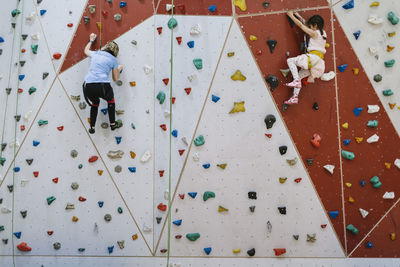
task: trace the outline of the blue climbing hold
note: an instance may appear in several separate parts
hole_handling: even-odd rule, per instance
[[[179,226],[182,224],[182,219],[177,220],[173,221],[173,224]]]
[[[126,6],[128,4],[124,1],[121,1],[120,4],[120,8],[122,8]]]
[[[215,95],[212,95],[212,101],[215,103],[217,103],[220,99],[221,98]]]
[[[113,253],[114,246],[110,246],[109,248],[108,246],[108,250],[109,254]]]
[[[347,10],[350,9],[354,8],[354,0],[350,0],[350,1],[343,5],[342,6],[343,8]]]
[[[214,12],[216,10],[216,6],[214,5],[210,5],[208,9],[210,12]]]
[[[178,136],[178,132],[176,129],[172,131],[171,134],[172,136],[176,138]]]
[[[19,172],[20,171],[20,167],[14,167],[13,171],[14,169],[14,172]]]
[[[356,107],[358,108],[355,108],[354,107],[353,112],[355,116],[359,116],[361,112],[363,109],[362,107]]]
[[[197,192],[189,192],[188,195],[192,198],[194,199],[197,195]]]
[[[204,250],[204,252],[208,255],[211,253],[212,249],[211,247],[205,247]]]
[[[120,144],[122,139],[122,137],[120,136],[115,136],[115,137],[117,144]]]
[[[3,37],[0,36],[0,43],[3,43],[5,41]]]
[[[15,232],[13,233],[16,238],[19,239],[21,238],[21,234],[23,233],[20,232]]]
[[[132,173],[136,173],[136,167],[128,167],[128,170]]]
[[[26,76],[22,74],[20,75],[19,76],[19,80],[22,81],[25,77]]]
[[[339,211],[329,211],[329,216],[333,219],[334,219],[339,215]]]
[[[366,181],[362,180],[361,179],[360,184],[363,188],[364,187],[366,183]]]
[[[358,40],[359,37],[361,33],[361,31],[359,30],[353,33],[353,34],[356,40]]]
[[[33,146],[35,146],[35,147],[39,145],[41,143],[39,141],[33,140]]]
[[[188,42],[187,43],[187,44],[189,48],[193,48],[195,43],[194,41],[190,41]]]
[[[48,11],[44,9],[42,10],[40,10],[40,15],[42,16]]]
[[[365,246],[368,248],[373,248],[373,243],[372,245],[371,241],[368,241]]]
[[[204,169],[206,169],[210,168],[210,164],[208,163],[206,163],[202,165]]]
[[[346,64],[342,64],[344,65],[340,65],[337,67],[340,72],[344,72],[348,65]]]
[[[349,145],[351,141],[350,139],[344,139],[343,142],[345,146]]]
[[[107,114],[108,110],[108,108],[104,108],[100,110],[102,111],[101,112],[105,115]]]
[[[100,208],[102,208],[104,204],[104,201],[98,201],[98,204]]]

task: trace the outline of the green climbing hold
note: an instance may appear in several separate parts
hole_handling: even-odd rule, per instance
[[[201,135],[200,135],[196,138],[195,138],[194,142],[195,146],[200,146],[204,144],[205,142],[205,140],[203,136]]]
[[[387,17],[388,19],[392,24],[392,25],[396,25],[399,21],[399,19],[393,12],[389,12]]]
[[[203,196],[203,200],[206,201],[211,198],[215,198],[215,196],[216,196],[214,192],[209,191],[205,191],[207,192],[204,192]]]
[[[194,64],[197,70],[201,70],[203,68],[203,64],[202,59],[198,58],[195,58],[193,61]]]
[[[345,151],[347,150],[342,150],[342,154],[343,158],[350,160],[352,160],[356,157],[355,156],[353,152]]]
[[[371,178],[370,181],[373,187],[376,188],[380,188],[382,185],[381,181],[380,183],[380,178],[377,176],[375,176]]]
[[[351,224],[350,224],[345,228],[353,234],[356,235],[359,233],[359,230]]]
[[[123,209],[120,207],[119,206],[117,210],[119,214],[122,214],[123,213]]]
[[[80,163],[78,166],[78,169],[82,169],[83,167],[82,163],[81,165]]]
[[[393,66],[395,63],[395,59],[390,60],[384,62],[385,67],[390,68],[388,67],[393,67]]]
[[[38,46],[38,44],[34,44],[32,45],[31,46],[32,52],[33,54],[37,54]]]
[[[57,199],[53,196],[51,196],[46,199],[48,204],[49,205]]]
[[[171,29],[175,29],[173,28],[177,27],[178,23],[175,18],[171,18],[168,22],[168,28]]]
[[[166,94],[162,91],[160,91],[157,96],[156,98],[158,99],[160,104],[163,104],[165,100],[166,96]]]
[[[12,17],[16,17],[17,15],[21,14],[21,11],[17,9],[14,9],[14,11],[13,9],[11,13]]]
[[[37,89],[36,88],[32,86],[33,87],[30,87],[28,91],[29,92],[29,96],[30,95],[35,92],[36,92]]]
[[[371,120],[367,122],[367,126],[369,127],[373,127],[374,128],[378,126],[378,121],[376,120]]]
[[[389,96],[393,95],[393,91],[390,89],[385,89],[387,90],[383,90],[382,92],[384,96]]]
[[[191,241],[196,241],[199,237],[200,239],[200,234],[198,233],[189,233],[186,235],[187,239],[189,239]]]
[[[7,159],[3,157],[1,158],[0,159],[0,165],[3,166],[4,166],[4,164],[6,160]]]
[[[3,225],[0,226],[0,231],[4,231],[5,229]]]
[[[46,125],[48,124],[48,121],[46,120],[39,120],[38,123],[39,126]]]

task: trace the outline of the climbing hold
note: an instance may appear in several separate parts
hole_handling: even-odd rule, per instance
[[[343,142],[345,146],[348,146],[350,144],[351,140],[349,139],[344,139]]]
[[[234,102],[234,106],[230,112],[228,113],[231,114],[241,112],[245,112],[245,105],[244,107],[245,102],[243,101],[241,102]]]
[[[293,180],[297,183],[300,183],[302,179],[303,178],[297,178]]]
[[[174,18],[170,18],[172,19],[169,19],[168,23],[168,27],[169,29],[173,29],[177,27],[178,23],[176,19]]]
[[[375,134],[371,136],[367,139],[367,143],[374,143],[379,141],[379,136],[376,134]]]
[[[105,214],[104,219],[106,222],[110,222],[112,220],[112,216],[109,214]]]
[[[104,201],[98,201],[98,205],[101,209],[103,207],[104,203]]]
[[[117,243],[120,249],[123,249],[124,247],[124,240],[120,241],[117,241]]]
[[[348,225],[347,225],[346,229],[352,233],[353,235],[357,235],[359,232],[359,230],[351,224],[350,224]]]
[[[320,147],[321,137],[319,134],[315,133],[314,132],[312,139],[310,141],[314,147],[318,148]]]
[[[57,177],[55,178],[53,178],[52,181],[57,184],[59,180],[59,178]]]
[[[380,109],[381,108],[377,105],[368,105],[368,113],[373,114],[373,113],[377,113]]]
[[[286,249],[284,248],[275,248],[273,249],[275,253],[275,256],[279,256],[284,254],[286,253]]]
[[[330,173],[333,174],[335,166],[334,165],[330,165],[328,164],[323,166],[325,170],[326,170]]]
[[[53,247],[55,250],[59,250],[61,248],[61,244],[59,242],[55,242],[53,245]]]
[[[369,212],[361,208],[359,210],[361,215],[363,219],[365,219],[369,213]]]
[[[379,4],[379,1],[375,1],[371,3],[370,6],[371,7],[375,7],[379,6],[380,2]]]
[[[79,218],[75,216],[73,216],[72,219],[73,222],[78,222]]]
[[[222,164],[217,164],[217,168],[218,167],[222,169],[225,169],[227,165],[226,163]]]
[[[373,78],[375,82],[379,82],[382,81],[382,76],[379,74],[374,75],[374,78]]]
[[[391,60],[385,61],[384,63],[385,67],[390,68],[388,67],[393,67],[393,66],[395,62],[395,60],[393,59]]]
[[[278,88],[279,82],[278,78],[274,75],[269,75],[266,79],[266,83],[267,81],[270,87],[271,92],[273,92],[274,91],[277,86]]]
[[[191,91],[191,88],[186,88],[184,89],[187,95],[189,95]]]
[[[122,8],[126,6],[127,6],[127,2],[123,1],[120,1],[120,8]]]
[[[249,38],[251,41],[256,41],[258,38],[254,35],[250,35]]]
[[[361,179],[360,184],[363,188],[364,187],[366,183],[363,179],[362,181]]]
[[[253,206],[249,206],[250,211],[253,213],[255,210],[256,206],[252,205]]]
[[[290,73],[290,69],[280,69],[281,74],[285,77],[288,77],[286,76]]]
[[[203,135],[199,135],[198,137],[194,139],[194,142],[195,146],[200,146],[204,144],[205,143],[205,139],[204,139]]]
[[[32,248],[28,246],[26,242],[24,242],[20,243],[18,246],[17,244],[17,249],[20,251],[27,252],[32,250]],[[4,238],[3,241],[4,243]]]
[[[120,165],[116,165],[118,166],[115,166],[114,170],[116,173],[120,173],[122,171],[122,167]]]
[[[160,104],[163,104],[165,100],[166,96],[166,94],[162,91],[160,91],[157,95],[157,97],[156,97],[159,101]]]
[[[120,144],[122,139],[122,137],[120,136],[115,136],[116,142],[118,144]]]
[[[345,151],[347,150],[342,150],[342,153],[341,151],[343,158],[350,160],[352,160],[356,157],[355,156],[353,152]]]
[[[275,48],[277,44],[277,41],[275,40],[267,40],[267,44],[270,50],[271,55],[273,53]]]
[[[33,158],[28,158],[30,159],[26,159],[27,164],[30,165],[32,164],[33,160]]]
[[[314,102],[313,107],[314,110],[318,110],[319,108],[318,102]]]
[[[114,246],[110,246],[107,248],[110,255],[111,254],[113,253]]]
[[[123,213],[123,211],[122,207],[118,207],[117,210],[118,213],[121,214]]]
[[[160,211],[166,211],[167,207],[167,205],[160,203],[159,204],[157,207]]]
[[[342,4],[342,8],[347,10],[350,9],[354,8],[354,0],[350,0],[350,1],[346,3],[343,5]]]
[[[188,192],[188,194],[192,199],[196,198],[197,194],[197,192]]]
[[[47,199],[47,204],[50,205],[52,205],[50,204],[56,200],[57,199],[53,196],[49,196],[51,197],[47,197],[46,201]]]
[[[98,156],[94,156],[96,155],[92,156],[88,159],[88,162],[92,163],[97,161],[98,160]]]
[[[285,215],[286,215],[286,207],[278,207],[278,210],[280,214]]]
[[[286,161],[288,164],[288,165],[292,166],[296,165],[297,161],[297,158],[296,157],[292,159],[286,159]]]
[[[393,192],[385,192],[382,198],[385,199],[394,199],[395,195],[395,193]]]
[[[191,241],[196,241],[199,237],[200,239],[200,234],[198,233],[188,233],[187,235],[186,233],[186,238]]]
[[[78,199],[80,202],[85,202],[86,200],[87,199],[81,196],[79,196]]]
[[[329,216],[333,219],[334,219],[339,215],[339,211],[329,211]]]
[[[353,33],[353,34],[356,40],[358,40],[361,33],[361,31],[359,30]],[[343,72],[342,70],[341,72]]]
[[[280,146],[279,149],[280,154],[282,155],[286,154],[287,150],[287,146]]]
[[[383,18],[379,17],[377,16],[379,15],[374,14],[370,14],[367,21],[372,24],[377,25],[382,24],[383,22]]]
[[[31,49],[33,54],[37,54],[38,48],[38,44],[33,44],[32,46],[31,44]]]
[[[361,112],[363,109],[362,107],[356,107],[358,108],[355,108],[354,107],[353,112],[355,116],[359,116]]]
[[[363,141],[363,137],[355,137],[355,139],[357,143],[361,143]]]
[[[231,77],[232,80],[235,81],[245,81],[246,79],[246,77],[242,74],[240,70],[237,70]]]
[[[211,12],[215,12],[216,10],[216,6],[214,5],[210,5],[208,8],[209,11]]]
[[[241,249],[234,249],[231,251],[235,254],[237,254],[241,252]]]
[[[22,233],[20,232],[15,232],[13,233],[16,238],[19,239],[20,239]]]
[[[116,15],[115,13],[113,17],[114,19],[114,20],[118,22],[119,21],[121,21],[122,17],[122,15],[118,13],[116,13]]]
[[[193,63],[197,70],[201,70],[203,67],[203,63],[202,59],[198,58],[194,58],[196,59],[193,59]]]
[[[212,101],[215,103],[217,103],[220,99],[221,98],[215,95],[212,95]]]
[[[337,67],[340,72],[344,72],[348,65],[346,64],[341,65],[337,66]]]
[[[395,47],[393,46],[387,45],[387,49],[386,50],[387,52],[391,52]]]
[[[249,199],[253,199],[256,200],[257,198],[257,193],[254,191],[249,191],[248,193],[248,197]]]
[[[138,236],[139,235],[136,234],[132,235],[132,239],[135,240],[139,239],[138,238]]]
[[[48,10],[43,10],[45,9],[41,10],[40,11],[40,15],[43,16],[47,11]]]
[[[399,19],[392,11],[388,13],[387,17],[389,21],[390,21],[392,25],[394,25],[398,24],[399,20]]]
[[[388,35],[388,37],[394,37],[396,34],[396,32],[389,32]]]
[[[89,5],[88,8],[90,14],[94,14],[96,11],[96,5]]]
[[[179,155],[182,156],[184,154],[185,150],[183,149],[179,150],[178,151]]]
[[[212,249],[211,247],[206,247],[203,249],[206,254],[209,255],[211,253]]]
[[[299,235],[293,235],[293,237],[296,241],[297,240],[299,239]]]
[[[222,207],[224,206],[219,206],[218,208],[218,212],[221,212],[219,213],[224,212],[230,211],[229,210],[229,209]]]
[[[382,92],[384,96],[389,96],[393,95],[393,91],[390,89],[385,89],[387,90],[383,90]]]
[[[400,168],[400,159],[396,159],[394,162],[394,164],[399,170]]]
[[[369,241],[364,245],[368,248],[373,248],[373,243],[372,245],[371,241]]]
[[[269,114],[265,117],[264,121],[266,125],[267,130],[268,129],[272,128],[274,124],[276,121],[276,119],[274,115],[270,114]]]
[[[376,188],[380,188],[382,185],[378,176],[375,176],[371,178],[370,181],[373,187]]]
[[[203,193],[203,200],[206,201],[211,198],[215,198],[215,196],[216,196],[214,192],[208,191],[207,191]]]
[[[107,154],[108,157],[112,159],[121,158],[123,157],[124,153],[122,150],[112,151],[110,150]]]
[[[378,121],[376,120],[371,120],[367,122],[367,127],[369,127],[374,128],[378,126]]]
[[[210,168],[210,165],[211,164],[207,163],[202,165],[204,169],[206,169]]]
[[[176,138],[178,136],[178,132],[175,128],[171,133],[172,136]]]
[[[286,182],[287,178],[288,177],[279,177],[279,182],[282,184]]]
[[[307,242],[312,242],[312,243],[316,241],[316,234],[314,233],[312,234],[307,234]]]
[[[179,226],[182,224],[182,219],[178,219],[180,220],[176,220],[172,222],[174,225]]]

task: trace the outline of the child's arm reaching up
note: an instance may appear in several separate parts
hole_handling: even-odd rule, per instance
[[[315,39],[319,36],[317,34],[315,31],[308,27],[294,15],[293,11],[288,11],[287,14],[294,22],[297,26],[312,38]],[[299,14],[300,19],[305,20],[300,16]],[[297,13],[296,11],[296,15],[298,15]]]

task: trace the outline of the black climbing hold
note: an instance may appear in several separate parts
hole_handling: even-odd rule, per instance
[[[43,80],[47,78],[45,77],[48,77],[49,73],[48,72],[44,72],[42,75],[42,78]]]
[[[289,105],[284,103],[283,102],[282,109],[284,113],[289,107]]]
[[[53,245],[53,247],[55,250],[59,250],[61,248],[61,244],[59,242],[55,242]]]
[[[6,246],[8,242],[8,239],[2,239],[2,241]]]
[[[16,27],[16,23],[11,23],[12,28],[15,28]]]
[[[37,4],[40,4],[42,1],[43,0],[37,0]]]
[[[257,206],[252,205],[254,206],[250,206],[249,208],[251,212],[254,212],[255,211],[255,207]]]
[[[25,65],[26,61],[19,61],[21,67],[23,67]]]
[[[5,89],[7,94],[8,96],[11,92],[12,88],[7,88]]]
[[[4,166],[4,164],[6,160],[3,156],[1,159],[0,157],[0,165],[3,166]]]
[[[113,217],[109,214],[107,214],[104,216],[104,220],[107,222],[110,222],[112,218]]]
[[[317,102],[314,102],[313,107],[314,110],[318,110],[319,108],[319,106]]]
[[[13,185],[7,185],[8,189],[10,193],[13,192]]]
[[[247,252],[248,255],[250,256],[254,256],[255,254],[255,248],[251,248],[253,249],[249,249]]]
[[[249,191],[248,194],[248,198],[251,199],[257,199],[257,193],[254,191]]]
[[[27,210],[24,210],[20,211],[20,212],[23,218],[25,218],[27,215]]]
[[[71,185],[72,190],[77,190],[79,188],[79,184],[75,182],[74,181]]]
[[[263,5],[264,9],[267,9],[270,4],[269,2],[263,2]]]
[[[86,106],[87,106],[85,102],[80,102],[79,104],[79,108],[82,110],[86,108]]]
[[[23,40],[27,40],[26,39],[28,35],[26,34],[22,34],[21,36]]]
[[[18,122],[20,121],[21,115],[14,115],[15,120]]]
[[[277,44],[277,41],[275,40],[267,40],[267,44],[269,47],[271,54],[273,53],[275,48]]]
[[[280,214],[285,215],[286,215],[286,207],[278,207],[278,209],[280,213]]]
[[[0,198],[0,204],[2,204],[3,200],[3,198]]]
[[[84,20],[84,24],[88,24],[90,20],[91,19],[87,16],[84,16],[83,19]]]
[[[270,86],[271,93],[272,92],[273,92],[275,88],[279,85],[279,81],[277,77],[274,75],[270,75],[266,78],[266,83],[267,81]]]
[[[293,235],[293,237],[296,241],[297,240],[299,239],[299,235]]]
[[[4,151],[5,147],[6,149],[7,143],[2,143],[1,146],[1,151]]]
[[[313,159],[312,158],[308,158],[306,159],[307,163],[308,166],[312,166],[313,162]]]
[[[295,23],[294,22],[291,18],[287,15],[288,20],[291,28],[293,28]]]
[[[280,154],[282,155],[286,154],[287,150],[287,146],[280,146],[279,149]]]
[[[274,124],[276,121],[276,119],[274,115],[270,114],[266,116],[264,120],[265,123],[267,128],[268,129],[272,128]]]
[[[156,220],[157,224],[160,224],[162,219],[162,217],[156,217]]]

